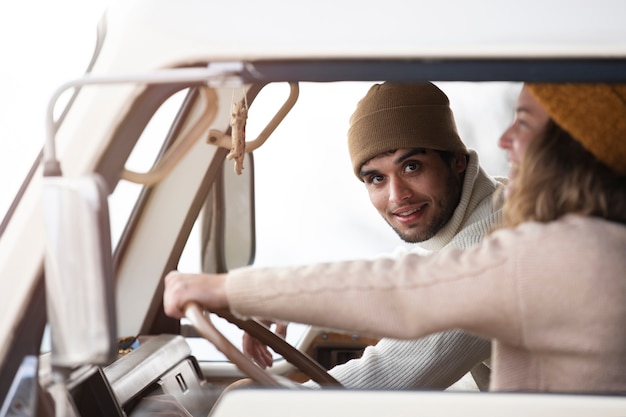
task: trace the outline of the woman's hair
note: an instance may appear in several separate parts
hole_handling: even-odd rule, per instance
[[[520,164],[515,186],[506,200],[504,208],[504,226],[513,227],[525,221],[548,222],[570,213],[604,218],[608,220],[626,224],[626,176],[618,174],[600,162],[578,142],[551,120],[544,136],[530,142],[523,158]]]

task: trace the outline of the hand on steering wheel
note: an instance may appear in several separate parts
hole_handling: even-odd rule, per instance
[[[243,353],[250,357],[263,369],[273,366],[273,356],[268,346],[246,332],[244,332],[242,340]],[[288,323],[280,322],[276,322],[275,325],[274,333],[284,339],[286,338],[287,327]],[[262,324],[271,329],[273,322],[266,320],[257,320]]]

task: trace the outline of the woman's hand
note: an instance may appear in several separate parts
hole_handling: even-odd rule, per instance
[[[212,310],[228,308],[228,301],[226,297],[225,286],[226,278],[226,274],[189,274],[172,271],[164,278],[165,285],[163,302],[166,315],[175,318],[180,318],[184,317],[184,311],[187,304],[191,302],[195,302],[205,309]]]

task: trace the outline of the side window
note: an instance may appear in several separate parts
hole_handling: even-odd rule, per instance
[[[189,90],[182,90],[172,96],[161,105],[144,130],[125,164],[125,169],[136,172],[148,172],[155,162],[162,148],[168,132],[185,97]],[[122,234],[143,187],[142,185],[121,179],[113,192],[109,197],[109,208],[110,214],[112,247],[114,251]]]

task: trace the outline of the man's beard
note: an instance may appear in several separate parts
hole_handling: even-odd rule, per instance
[[[439,200],[435,202],[437,214],[430,221],[422,231],[417,228],[409,229],[403,232],[394,227],[388,222],[392,228],[402,240],[408,243],[416,243],[423,242],[430,239],[438,233],[449,221],[452,217],[459,203],[461,196],[461,183],[459,178],[453,175],[450,175],[446,184],[446,188],[450,191],[446,196],[444,200]]]

